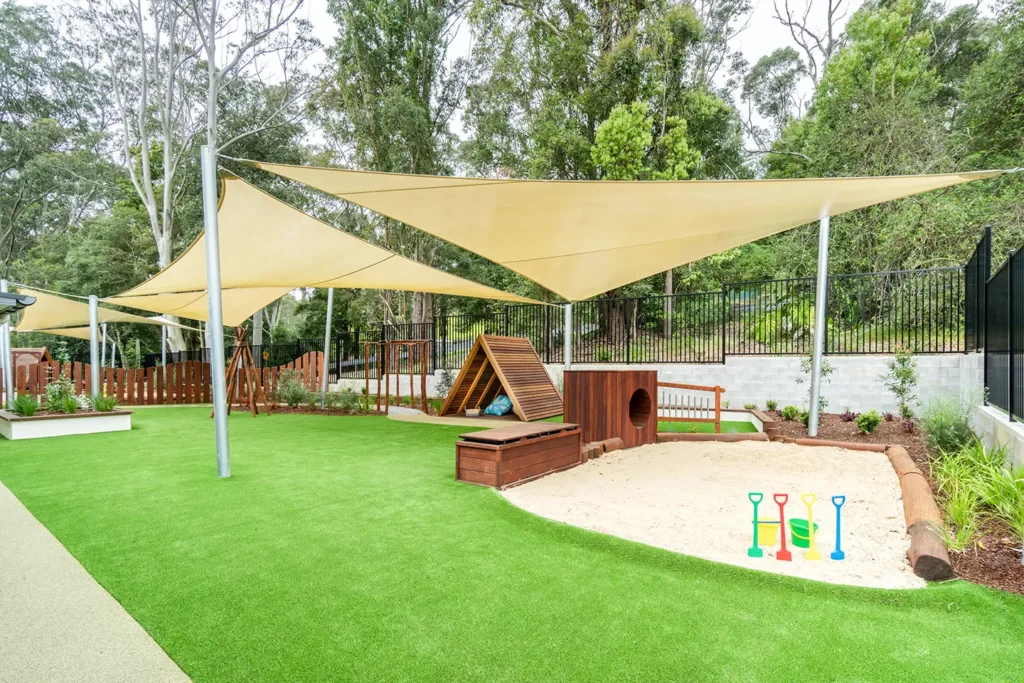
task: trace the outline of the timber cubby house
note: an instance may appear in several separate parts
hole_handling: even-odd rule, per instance
[[[562,397],[553,383],[528,338],[480,335],[474,343],[440,411],[440,415],[463,415],[467,409],[484,408],[502,392],[511,400],[514,414],[519,420],[528,422],[561,415],[563,411]]]

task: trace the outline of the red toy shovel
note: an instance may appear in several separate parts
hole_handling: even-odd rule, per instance
[[[792,557],[791,552],[787,550],[786,541],[786,523],[784,515],[784,506],[788,501],[788,494],[775,493],[773,496],[774,501],[779,505],[780,519],[781,549],[776,554],[776,560],[791,561]]]

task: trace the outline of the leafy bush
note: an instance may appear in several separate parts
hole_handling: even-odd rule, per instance
[[[922,421],[927,437],[928,445],[935,450],[942,452],[953,452],[971,443],[975,439],[970,424],[972,405],[970,401],[946,396],[933,400],[925,408]]]
[[[279,378],[276,393],[276,399],[291,407],[299,407],[297,406],[308,404],[313,393],[293,370],[287,370],[282,372]]]
[[[64,400],[69,397],[74,398],[74,388],[70,378],[63,375],[59,375],[55,377],[51,376],[48,381],[45,391],[47,409],[54,411],[60,410]]]
[[[104,394],[101,394],[92,401],[93,408],[97,411],[102,412],[111,412],[117,405],[117,400],[116,396],[108,396]]]
[[[39,402],[32,396],[27,395],[18,395],[13,402],[13,411],[19,415],[26,417],[31,417],[36,414],[40,406]]]
[[[747,410],[757,410],[758,408],[758,404],[756,403],[746,403],[742,406]]]
[[[852,422],[858,418],[858,414],[847,409],[838,415],[839,419],[844,422]]]
[[[809,427],[809,417],[810,415],[809,410],[801,408],[799,412],[799,419],[805,427]],[[819,414],[819,421],[820,419],[820,412]]]
[[[797,406],[789,405],[783,408],[781,412],[782,417],[786,420],[793,420],[800,414],[800,410]]]
[[[72,395],[73,396],[66,396],[62,398],[59,404],[57,404],[56,409],[69,415],[76,413],[79,409],[79,403],[76,397]],[[51,407],[50,410],[55,409]]]
[[[361,412],[361,405],[360,396],[350,388],[346,388],[341,391],[329,394],[329,406],[343,411],[347,413],[356,413]]]
[[[448,394],[453,386],[456,379],[456,375],[451,369],[443,369],[435,386],[435,391],[440,398],[447,398]]]
[[[895,415],[891,412],[886,411],[888,412],[883,412],[882,415],[885,421],[890,422],[894,421],[895,417]]]
[[[870,434],[877,428],[881,421],[881,417],[876,410],[871,410],[856,417],[856,423],[861,432],[865,434]]]
[[[913,434],[916,432],[917,424],[913,419],[906,419],[901,422],[904,433]]]
[[[321,405],[325,402],[325,396],[324,392],[316,391],[308,391],[308,392],[303,403],[308,409],[319,409]]]
[[[917,364],[911,351],[901,347],[897,349],[892,360],[887,363],[888,372],[880,378],[886,388],[894,395],[902,417],[908,419],[914,415],[910,404],[916,400],[914,392],[918,381]]]
[[[773,399],[768,399],[766,402],[766,406],[767,410],[771,411],[775,411],[778,406],[778,402]]]
[[[930,463],[931,473],[939,492],[939,502],[946,525],[943,534],[946,545],[952,551],[961,552],[973,544],[985,517],[983,508],[984,494],[988,492],[987,485],[992,479],[993,473],[1002,470],[1003,451],[988,451],[975,439],[955,451],[943,452]]]

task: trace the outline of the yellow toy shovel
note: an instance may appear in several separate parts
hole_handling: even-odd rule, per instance
[[[806,493],[801,495],[801,498],[807,507],[808,511],[808,525],[809,547],[804,556],[805,560],[820,560],[821,556],[819,552],[816,548],[812,507],[818,497],[813,493]]]

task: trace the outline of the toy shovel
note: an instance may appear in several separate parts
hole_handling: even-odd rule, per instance
[[[792,557],[791,552],[787,550],[786,541],[786,524],[784,514],[784,506],[788,501],[788,494],[783,494],[777,493],[772,495],[774,500],[779,506],[780,521],[781,549],[776,554],[776,560],[791,561]]]
[[[748,550],[748,557],[763,557],[763,552],[758,543],[758,505],[763,499],[763,493],[758,492],[756,493],[752,492],[747,494],[749,499],[753,504],[754,508],[753,525],[753,544]]]
[[[804,557],[807,560],[821,560],[820,552],[816,548],[813,515],[813,505],[817,499],[816,493],[806,493],[801,495],[801,498],[807,507],[808,513],[808,523],[809,549],[805,552]]]
[[[832,560],[845,560],[845,554],[842,550],[840,544],[840,537],[841,521],[840,512],[841,508],[844,504],[846,499],[846,495],[834,495],[831,500],[836,510],[836,516],[835,549],[830,556]]]

